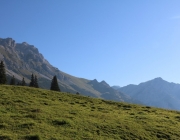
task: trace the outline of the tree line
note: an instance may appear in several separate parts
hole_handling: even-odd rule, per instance
[[[5,66],[2,60],[0,63],[0,84],[6,84],[7,82],[6,73]],[[50,89],[51,90],[57,91],[61,91],[58,84],[56,75],[55,75],[52,80],[51,82]],[[29,82],[29,87],[32,87],[39,88],[38,80],[37,76],[32,74],[31,77],[30,84]],[[9,84],[12,85],[27,86],[26,82],[25,81],[24,76],[21,82],[18,81],[17,85],[16,82],[14,75],[13,75],[11,79]]]

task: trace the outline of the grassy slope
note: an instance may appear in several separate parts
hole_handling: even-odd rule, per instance
[[[180,139],[180,112],[147,107],[143,106],[133,105],[108,101],[64,93],[59,93],[41,89],[36,89],[27,87],[9,86],[0,86],[0,140],[10,139],[15,140],[21,140],[25,139],[30,140],[36,140],[40,139],[45,140],[59,140],[63,139],[72,140],[82,139],[89,140],[99,140],[124,139],[122,140],[149,139],[149,140],[156,139]]]
[[[71,80],[76,87],[75,89],[77,89],[79,86],[81,91],[82,90],[83,90],[87,92],[93,93],[96,97],[100,97],[101,93],[96,90],[90,85],[87,83],[91,81],[83,78],[78,78],[70,75],[63,72],[64,75],[70,79],[71,79]],[[72,84],[71,87],[69,88],[72,88]],[[85,94],[84,92],[83,94]]]

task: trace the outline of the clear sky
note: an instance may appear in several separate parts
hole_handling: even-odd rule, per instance
[[[91,80],[96,79],[100,81],[104,80],[111,85],[115,85],[124,86],[130,84],[137,84],[157,77],[161,77],[170,82],[180,83],[180,0],[0,0],[0,38],[12,37],[17,43],[26,42],[37,47],[47,60],[54,66],[58,68],[62,71],[74,76],[89,79]]]

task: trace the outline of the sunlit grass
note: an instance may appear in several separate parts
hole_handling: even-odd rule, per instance
[[[84,96],[46,90],[26,87],[10,86],[0,86],[0,140],[62,140],[60,139],[75,140],[81,139],[88,140],[109,140],[113,139],[134,140],[145,139],[149,140],[156,139],[179,139],[180,137],[180,116],[180,112],[160,109],[146,106],[141,106],[115,102],[85,97]]]

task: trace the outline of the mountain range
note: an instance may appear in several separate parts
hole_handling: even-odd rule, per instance
[[[149,81],[138,84],[140,85],[135,85],[131,84],[123,87],[119,87],[117,90],[121,92],[125,93],[134,99],[138,100],[142,103],[146,105],[151,106],[169,109],[180,110],[180,84],[172,83],[166,81],[159,77]]]
[[[152,80],[135,85],[131,84],[123,87],[117,86],[110,87],[109,84],[104,81],[98,82],[95,78],[94,80],[90,80],[83,78],[79,78],[66,73],[51,65],[38,50],[34,45],[31,45],[25,42],[20,43],[16,43],[12,38],[5,38],[7,39],[0,38],[0,61],[3,60],[5,64],[7,77],[10,79],[13,75],[17,80],[21,81],[24,76],[27,86],[30,81],[31,75],[32,73],[38,77],[38,81],[40,88],[50,89],[51,80],[55,74],[58,79],[58,81],[61,91],[67,92],[74,93],[78,92],[83,95],[117,101],[133,103],[169,109],[180,110],[180,84],[171,83],[166,81],[161,78],[156,78]]]
[[[0,38],[0,60],[3,60],[5,64],[6,68],[6,73],[8,77],[14,76],[17,80],[22,80],[23,76],[25,79],[26,83],[30,83],[30,78],[32,73],[38,77],[39,86],[42,88],[49,89],[52,77],[55,75],[57,76],[59,85],[62,92],[63,91],[73,93],[79,92],[81,94],[88,96],[101,98],[109,100],[113,100],[118,101],[135,103],[133,102],[137,102],[132,99],[132,98],[125,94],[120,92],[121,91],[116,90],[111,87],[104,81],[98,82],[95,78],[94,80],[90,80],[82,78],[78,78],[70,75],[61,71],[57,68],[51,65],[43,56],[34,45],[29,45],[28,43],[24,42],[20,43],[16,43],[12,38]]]

